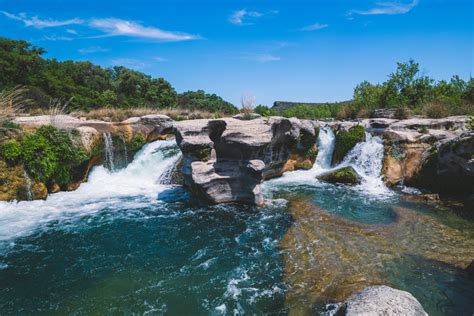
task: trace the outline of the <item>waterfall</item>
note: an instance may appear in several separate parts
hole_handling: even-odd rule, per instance
[[[108,133],[103,133],[104,144],[105,148],[105,164],[107,168],[111,171],[115,171],[114,158],[114,154],[113,141],[110,133],[106,132]]]
[[[123,146],[124,162],[126,166],[128,163],[128,150],[126,142],[126,139],[124,137],[122,138]]]
[[[353,149],[348,153],[339,166],[352,166],[362,178],[362,185],[364,189],[374,193],[386,192],[387,189],[382,180],[381,176],[381,172],[383,165],[384,149],[382,137],[377,136],[373,136],[369,133],[365,132],[366,140],[355,145]]]
[[[326,127],[321,128],[317,140],[318,152],[315,163],[315,167],[321,169],[329,169],[331,166],[332,158],[335,145],[335,137],[334,133],[330,127],[326,125]]]
[[[33,199],[32,187],[32,183],[31,179],[25,169],[24,172],[24,176],[26,184],[26,193],[27,199],[28,201],[32,201]]]
[[[174,140],[158,141],[146,145],[136,153],[133,160],[124,168],[111,174],[104,166],[95,166],[88,177],[88,181],[82,184],[76,191],[68,192],[61,192],[50,195],[47,200],[24,201],[19,203],[0,202],[0,241],[31,233],[32,230],[39,229],[50,222],[56,220],[69,219],[89,215],[108,207],[112,208],[118,204],[129,209],[140,208],[151,203],[157,203],[159,193],[170,187],[159,183],[160,176],[173,167],[180,156],[178,152],[170,156],[170,148],[177,148],[176,142]]]

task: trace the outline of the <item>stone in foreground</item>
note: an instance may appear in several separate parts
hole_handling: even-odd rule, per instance
[[[318,179],[325,182],[333,183],[352,184],[352,185],[361,183],[361,178],[359,174],[355,171],[353,167],[348,166],[329,171],[318,176]]]
[[[405,291],[398,290],[384,285],[379,286],[370,286],[353,295],[342,304],[336,304],[328,306],[328,310],[331,311],[324,314],[353,316],[364,315],[402,315],[417,316],[428,315],[415,297],[411,294]]]

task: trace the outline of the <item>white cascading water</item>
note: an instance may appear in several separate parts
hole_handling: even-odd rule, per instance
[[[368,193],[378,194],[383,193],[388,193],[389,191],[384,184],[381,176],[381,172],[383,164],[384,150],[383,141],[381,137],[377,136],[373,136],[369,133],[365,132],[366,140],[357,144],[346,156],[338,167],[343,166],[352,166],[362,178],[361,189]]]
[[[103,133],[103,137],[105,154],[105,163],[107,168],[111,171],[115,171],[114,158],[114,154],[113,141],[110,133]]]
[[[61,192],[50,195],[46,201],[41,200],[16,202],[0,202],[0,241],[5,241],[18,236],[26,235],[52,221],[90,214],[101,210],[107,207],[113,207],[118,205],[122,208],[132,209],[146,206],[156,200],[159,193],[171,186],[159,183],[160,176],[175,165],[179,155],[165,158],[162,150],[177,145],[173,139],[165,141],[158,141],[146,145],[135,155],[135,159],[125,168],[112,174],[103,166],[97,166],[90,173],[88,182],[82,184],[75,192]]]
[[[315,167],[321,169],[330,169],[332,161],[332,157],[335,145],[335,137],[334,133],[330,127],[321,128],[317,139],[318,153],[315,163]]]
[[[346,156],[339,165],[331,167],[332,158],[335,145],[335,135],[329,126],[321,128],[317,141],[318,153],[315,163],[311,170],[302,170],[285,173],[282,177],[264,183],[264,187],[270,187],[273,185],[281,186],[282,184],[289,185],[294,184],[299,185],[303,184],[308,185],[318,186],[323,185],[316,177],[322,173],[341,167],[347,166],[351,166],[362,176],[362,183],[354,188],[364,193],[376,195],[385,194],[391,194],[384,184],[380,176],[381,172],[384,151],[383,142],[380,137],[366,133],[366,140],[357,144]]]

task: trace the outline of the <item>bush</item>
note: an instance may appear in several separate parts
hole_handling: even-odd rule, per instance
[[[72,168],[73,169],[89,158],[84,151],[73,147],[72,142],[67,133],[62,132],[51,126],[43,126],[34,132],[26,136],[20,142],[12,141],[4,144],[0,150],[2,158],[10,163],[17,164],[23,164],[28,174],[37,181],[45,182],[50,181],[63,186],[71,181]]]
[[[449,110],[447,107],[440,103],[432,103],[424,105],[422,110],[424,114],[425,115],[429,118],[441,118],[449,116]]]
[[[394,118],[399,119],[408,119],[411,115],[410,111],[408,108],[404,107],[399,107],[395,110],[394,117]]]
[[[142,134],[137,134],[133,136],[130,142],[131,145],[134,150],[141,148],[146,142],[146,140],[143,136]]]
[[[21,149],[20,145],[17,141],[13,140],[0,145],[0,157],[10,164],[14,164],[17,162],[21,155]]]

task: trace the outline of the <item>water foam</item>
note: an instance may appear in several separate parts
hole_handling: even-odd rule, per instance
[[[173,167],[179,156],[166,157],[163,151],[177,145],[173,139],[166,141],[158,141],[146,145],[135,155],[135,159],[125,168],[119,171],[112,173],[103,166],[95,167],[89,175],[88,182],[84,183],[74,192],[61,192],[50,195],[46,201],[41,200],[16,202],[0,202],[0,241],[5,241],[20,236],[28,234],[51,221],[94,213],[108,207],[120,206],[122,208],[137,208],[149,205],[150,201],[156,201],[158,194],[171,186],[159,183],[160,176],[167,170]]]

